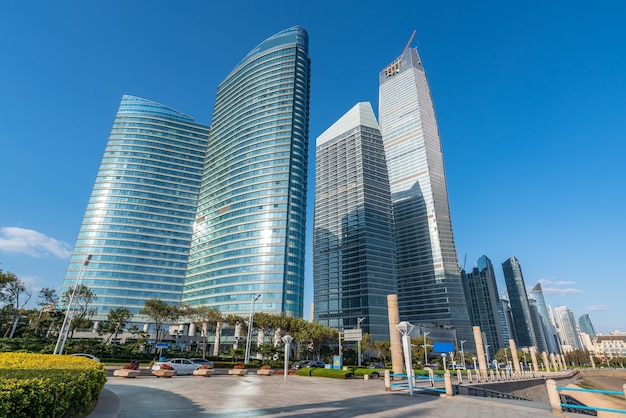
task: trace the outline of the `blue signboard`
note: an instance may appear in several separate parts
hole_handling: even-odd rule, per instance
[[[447,353],[454,352],[454,344],[451,342],[434,342],[433,345],[433,351],[436,353]]]

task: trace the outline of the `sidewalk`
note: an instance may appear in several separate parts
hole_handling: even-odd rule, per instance
[[[293,417],[298,416],[327,418],[364,416],[371,417],[453,417],[457,418],[470,417],[538,418],[555,416],[542,403],[456,396],[447,398],[430,395],[416,394],[411,398],[406,392],[386,392],[382,381],[354,379],[343,380],[324,378],[292,376],[258,376],[254,373],[244,377],[237,377],[220,374],[209,378],[190,376],[181,376],[168,379],[159,379],[149,376],[144,376],[134,379],[109,378],[104,388],[112,393],[103,392],[98,408],[88,418],[123,417],[162,417],[183,416],[187,418],[196,417]]]

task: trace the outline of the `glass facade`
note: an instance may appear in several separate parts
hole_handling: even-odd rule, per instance
[[[208,127],[196,124],[192,118],[162,105],[145,99],[125,95],[122,99],[109,138],[62,287],[62,292],[73,287],[85,259],[91,254],[91,263],[81,272],[82,282],[97,295],[92,307],[97,309],[96,320],[105,319],[109,311],[122,306],[128,308],[135,314],[134,321],[142,321],[138,314],[147,299],[158,298],[173,304],[179,304],[182,292],[209,134]]]
[[[342,330],[357,328],[357,318],[366,317],[360,327],[370,335],[371,341],[389,340],[389,327],[387,305],[387,295],[396,293],[395,240],[390,192],[381,135],[370,103],[359,103],[334,124],[317,139],[315,209],[313,249],[314,301],[314,319],[322,324]]]
[[[516,257],[511,257],[502,264],[512,315],[515,333],[514,334],[514,339],[518,347],[529,347],[533,346],[537,347],[536,340],[534,333],[527,294],[520,264]]]
[[[498,349],[505,347],[503,335],[498,312],[499,302],[500,301],[496,281],[495,272],[491,261],[487,256],[482,256],[477,262],[471,273],[466,273],[463,281],[472,325],[481,327],[481,331],[485,334],[486,341],[489,346],[489,353],[490,358],[495,358],[495,354]]]
[[[395,221],[398,268],[398,300],[401,319],[418,325],[429,323],[455,326],[457,330],[457,338],[468,341],[466,349],[473,350],[473,337],[452,230],[441,144],[431,96],[425,72],[416,49],[407,48],[401,56],[380,72],[379,109],[380,127],[383,138],[390,183]]]
[[[235,68],[218,87],[213,116],[210,139],[195,223],[183,298],[183,303],[211,306],[226,314],[247,314],[251,311],[254,295],[263,294],[254,307],[256,311],[302,317],[303,307],[309,109],[310,63],[308,55],[308,36],[304,28],[292,27],[276,34],[255,47]]]
[[[579,327],[580,331],[585,333],[589,335],[591,339],[592,338],[596,335],[595,329],[591,320],[590,316],[588,314],[584,314],[579,317],[578,322]]]
[[[544,335],[548,352],[560,354],[560,347],[559,340],[550,310],[546,304],[541,285],[542,284],[538,283],[528,292],[528,298],[534,300],[535,300],[538,312],[544,325]]]
[[[583,348],[578,332],[574,315],[572,311],[566,306],[559,306],[554,309],[555,317],[558,328],[558,331],[561,338],[562,345],[567,346],[571,349],[575,350]]]

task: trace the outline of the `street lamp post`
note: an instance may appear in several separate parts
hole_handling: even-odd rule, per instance
[[[70,314],[73,308],[73,302],[77,292],[79,285],[82,281],[86,272],[86,269],[90,262],[93,256],[90,253],[86,258],[81,266],[75,283],[71,294],[69,300],[64,319],[57,341],[53,354],[63,354],[64,347],[69,331],[71,327],[71,321]]]
[[[252,296],[252,301],[249,320],[248,325],[248,330],[246,344],[246,348],[244,364],[248,364],[249,360],[251,341],[253,322],[254,306],[256,301],[260,298],[261,294],[257,294]]]
[[[490,345],[485,345],[485,348],[486,362],[488,366],[490,362],[489,349]]]
[[[396,327],[402,335],[402,340],[405,358],[406,367],[409,392],[410,396],[413,396],[413,374],[411,354],[410,333],[413,329],[414,325],[407,321],[403,321],[396,325]]]
[[[360,369],[361,365],[361,339],[359,339],[358,342],[358,366]],[[365,317],[361,317],[357,318],[357,329],[360,330],[361,328],[360,329],[361,322],[362,322],[367,318]]]
[[[476,363],[477,359],[476,357],[472,357],[474,366],[474,370],[477,370],[477,365]]]
[[[460,341],[461,349],[461,354],[463,366],[464,369],[466,365],[465,363],[465,359],[463,346],[466,341],[467,340],[462,340]]]
[[[447,370],[446,367],[446,353],[442,353],[441,355],[443,362],[443,369],[444,371]]]
[[[289,356],[290,344],[294,338],[289,335],[286,335],[282,337],[282,341],[283,341],[285,345],[284,364],[284,379],[287,379],[289,363]]]
[[[425,357],[424,368],[426,368],[428,363],[427,357],[428,359],[427,352],[426,336],[431,333],[429,332],[423,332],[423,334],[424,342],[422,346],[424,349],[424,359]]]

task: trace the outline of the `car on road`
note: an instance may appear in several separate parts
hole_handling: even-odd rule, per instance
[[[292,365],[291,368],[292,369],[297,369],[295,370],[302,368],[309,367],[308,364],[312,362],[309,360],[300,360]]]
[[[72,353],[74,354],[70,354],[70,356],[82,357],[99,362],[100,362],[100,359],[97,357],[93,355],[85,353]]]
[[[385,367],[386,366],[382,363],[373,363],[368,366],[369,369],[384,369]]]
[[[322,361],[312,361],[307,365],[304,367],[315,368],[325,368],[325,363]]]
[[[177,373],[179,375],[191,375],[197,369],[202,365],[193,362],[189,359],[181,358],[173,358],[168,360],[162,361],[158,361],[154,363],[151,369],[154,370],[159,370],[162,364],[166,364],[173,368]]]
[[[202,358],[190,358],[189,360],[195,364],[197,364],[200,366],[209,366],[209,367],[213,368],[213,362]]]

